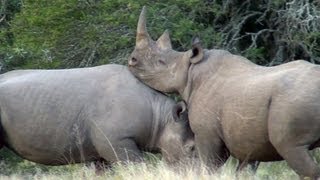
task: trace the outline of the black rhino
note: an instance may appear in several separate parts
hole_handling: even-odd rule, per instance
[[[161,152],[168,163],[173,163],[191,154],[194,148],[193,134],[188,123],[186,105],[182,102],[176,104],[173,100],[141,83],[131,74],[126,66],[114,65],[103,65],[97,67],[61,70],[23,70],[13,71],[0,75],[0,148],[5,146],[24,158],[39,163],[49,165],[61,165],[88,161],[123,162],[131,161],[138,162],[142,160],[142,150],[156,152]]]
[[[148,34],[146,27],[145,7],[141,13],[138,25],[135,48],[128,61],[129,68],[136,77],[151,87],[163,92],[172,92],[179,93],[188,104],[190,125],[195,135],[196,146],[200,153],[201,159],[209,166],[214,165],[218,167],[224,163],[230,154],[237,158],[242,162],[267,161],[286,160],[291,168],[295,170],[301,177],[307,176],[314,178],[320,178],[320,169],[307,151],[320,146],[320,66],[301,60],[296,61],[273,67],[258,66],[245,58],[222,50],[204,50],[198,40],[194,43],[191,50],[184,52],[178,52],[172,49],[168,31],[163,34],[155,43]]]

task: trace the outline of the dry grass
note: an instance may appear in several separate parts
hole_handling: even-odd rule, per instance
[[[242,172],[238,173],[235,172],[237,161],[236,159],[230,158],[223,167],[216,171],[211,173],[199,165],[191,165],[181,164],[173,167],[169,167],[162,161],[160,156],[154,155],[149,153],[145,155],[146,162],[138,164],[118,165],[113,166],[112,170],[107,171],[103,174],[99,176],[95,175],[95,170],[93,166],[88,167],[82,164],[62,166],[44,166],[28,161],[20,159],[8,151],[4,152],[2,150],[2,156],[5,155],[1,162],[1,155],[0,158],[0,180],[19,179],[35,179],[40,180],[63,179],[87,179],[85,180],[102,179],[129,180],[176,180],[180,179],[187,180],[254,180],[292,180],[299,179],[296,173],[292,169],[288,167],[286,161],[264,163],[260,163],[259,167],[256,173],[252,172],[249,167],[245,168]],[[314,159],[319,165],[320,157],[320,150],[318,149],[310,152],[314,155]]]
[[[45,172],[39,171],[35,173],[31,174],[18,173],[7,176],[0,174],[0,179],[41,179],[45,180],[58,179],[99,179],[134,180],[139,179],[144,180],[166,180],[168,179],[199,180],[230,179],[245,180],[250,179],[254,180],[265,179],[298,179],[298,176],[289,168],[287,166],[285,162],[267,163],[262,163],[255,174],[251,171],[248,168],[239,173],[235,173],[235,160],[231,159],[220,169],[214,173],[210,173],[204,168],[195,169],[190,166],[181,165],[181,166],[173,168],[168,167],[161,161],[136,164],[120,165],[114,166],[112,170],[106,171],[103,175],[97,176],[93,167],[78,166],[77,168],[72,168],[64,167],[58,168],[53,171]]]

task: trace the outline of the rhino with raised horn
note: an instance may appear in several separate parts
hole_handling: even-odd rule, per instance
[[[0,75],[0,148],[5,146],[24,158],[34,162],[49,165],[60,165],[83,162],[98,162],[102,160],[109,163],[130,161],[139,162],[143,160],[142,151],[161,152],[164,158],[169,164],[177,162],[191,156],[194,148],[193,134],[188,123],[187,109],[184,102],[175,103],[172,99],[144,85],[131,74],[126,66],[114,65],[104,65],[95,67],[61,70],[23,70],[13,71]]]
[[[199,41],[195,42],[190,50],[183,52],[178,52],[172,49],[170,44],[167,48],[162,48],[149,38],[147,46],[142,48],[137,44],[128,61],[130,71],[139,79],[151,87],[163,92],[174,93],[179,93],[188,104],[190,125],[195,135],[196,146],[199,151],[201,159],[208,165],[221,166],[231,154],[242,162],[287,160],[289,166],[301,176],[306,176],[314,178],[320,178],[320,170],[307,151],[320,146],[320,66],[301,60],[296,61],[273,67],[258,66],[242,56],[234,55],[227,51],[214,49],[210,50],[203,49]],[[145,7],[140,15],[139,26],[145,28]],[[170,38],[160,38],[161,44],[169,44]],[[148,33],[144,28],[143,32]]]
[[[146,19],[144,15],[143,15],[141,16],[140,17],[139,22],[137,27],[136,44],[137,46],[142,47],[140,48],[146,47],[151,43],[149,42],[151,39],[147,31],[146,26]],[[145,8],[143,8],[143,14],[145,14]]]

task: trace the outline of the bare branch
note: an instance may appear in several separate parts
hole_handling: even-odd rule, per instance
[[[246,33],[246,34],[251,36],[252,43],[251,44],[248,49],[252,48],[256,48],[257,46],[257,41],[258,37],[264,33],[269,32],[267,33],[278,32],[277,30],[269,29],[263,29],[261,30],[256,33]]]
[[[232,35],[232,36],[227,46],[227,49],[231,49],[232,45],[233,47],[233,42],[235,42],[235,38],[236,39],[238,38],[240,33],[243,28],[243,27],[245,24],[249,19],[261,14],[261,12],[253,12],[249,14],[242,18],[241,22],[228,33],[226,37],[228,38],[226,39],[230,39],[228,37]],[[234,30],[235,32],[231,31]]]
[[[5,20],[6,16],[7,15],[3,15],[0,19],[0,23]]]
[[[6,16],[6,12],[5,14],[6,8],[6,0],[1,0],[1,4],[2,4],[0,11],[0,15],[2,15],[2,17],[0,19],[0,23],[5,20]]]

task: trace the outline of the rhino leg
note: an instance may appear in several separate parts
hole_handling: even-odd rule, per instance
[[[100,157],[107,161],[109,161],[113,163],[116,162],[124,163],[125,164],[130,161],[133,162],[140,162],[143,160],[143,156],[141,151],[138,148],[135,142],[131,139],[124,139],[118,141],[110,147],[109,145],[104,145],[102,144],[106,144],[105,141],[98,143],[94,143],[99,145],[96,147],[98,154],[99,152]],[[110,149],[111,147],[111,151],[106,151],[106,149]]]
[[[305,176],[307,177],[316,178],[315,179],[320,177],[320,169],[314,161],[310,155],[308,151],[308,148],[304,146],[299,146],[301,147],[294,147],[278,148],[277,150],[282,157],[287,161],[288,165],[298,173],[301,177]]]
[[[120,162],[129,162],[127,161],[136,162],[141,162],[143,161],[143,157],[142,153],[138,148],[135,142],[131,139],[125,139],[127,140],[122,140],[122,142],[118,144],[117,148],[116,146],[117,157]]]
[[[205,165],[210,168],[218,168],[220,167],[226,162],[230,155],[229,151],[227,149],[222,141],[218,138],[215,138],[218,136],[214,136],[210,138],[198,136],[196,134],[195,138],[196,142],[196,147],[198,148],[199,156],[202,162]]]
[[[236,169],[237,172],[242,170],[249,165],[251,170],[251,171],[255,173],[257,170],[260,163],[259,161],[248,162],[246,161],[239,161],[238,165]]]
[[[260,162],[258,161],[253,161],[255,162],[250,162],[249,164],[251,169],[255,174],[259,166]]]
[[[111,164],[107,162],[102,159],[101,159],[99,160],[98,160],[94,162],[95,170],[95,174],[98,175],[103,175],[106,170],[110,170],[111,168]]]
[[[311,110],[305,112],[301,111],[302,109],[300,107],[300,111],[296,110],[287,105],[288,109],[283,109],[283,105],[282,108],[274,108],[274,110],[270,112],[268,126],[269,137],[270,141],[277,151],[288,164],[296,173],[302,177],[320,178],[320,169],[315,162],[308,151],[311,143],[312,144],[319,139],[319,134],[320,128],[317,120],[312,118],[313,115]],[[311,116],[307,114],[312,114],[312,116]]]
[[[92,168],[92,163],[93,163],[94,168],[95,170],[95,174],[99,176],[105,174],[103,173],[107,170],[111,170],[111,165],[108,161],[107,163],[104,159],[99,159],[93,162],[90,162],[89,162],[84,165],[88,168]]]

